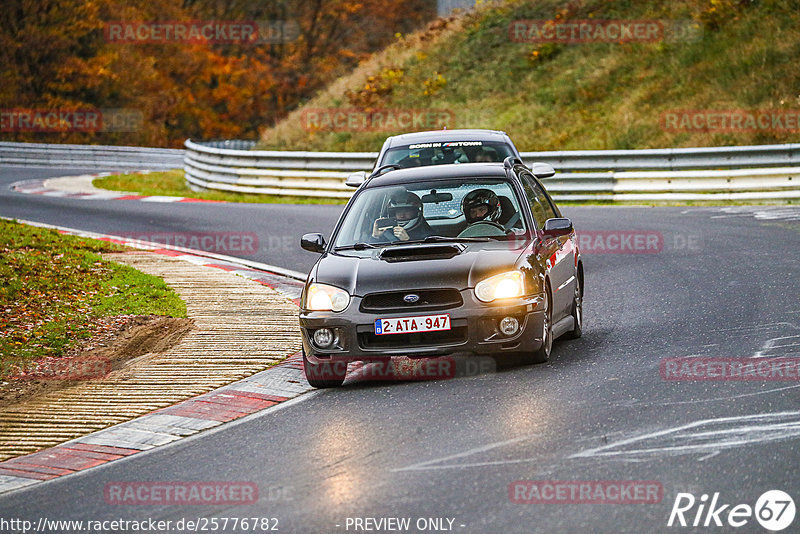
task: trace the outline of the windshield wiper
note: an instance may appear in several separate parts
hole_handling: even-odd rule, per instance
[[[352,250],[364,250],[370,248],[379,248],[383,245],[370,244],[372,243],[359,242],[361,243],[356,243],[352,245],[343,246],[335,247],[333,251]]]
[[[389,246],[406,245],[426,243],[445,242],[485,242],[502,239],[498,236],[462,237],[450,237],[435,235],[422,239],[403,241],[398,241],[386,243],[382,243],[380,246],[385,247]]]
[[[486,242],[494,240],[500,240],[501,236],[460,237],[449,237],[434,235],[423,239],[403,241],[401,240],[389,242],[384,242],[375,244],[363,242],[356,243],[351,245],[335,247],[333,251],[354,250],[360,250],[382,248],[403,245],[439,242]]]
[[[486,242],[491,240],[495,240],[498,238],[491,236],[469,237],[449,237],[434,235],[426,238],[421,241],[424,242]]]

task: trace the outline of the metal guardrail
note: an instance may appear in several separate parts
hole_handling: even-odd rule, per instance
[[[559,173],[544,182],[557,201],[608,201],[764,200],[800,198],[800,144],[779,145],[641,150],[532,152],[521,153],[526,162],[542,161],[554,166]],[[185,150],[138,147],[47,144],[0,142],[0,164],[28,166],[62,166],[116,170],[184,168],[187,182],[194,188],[265,194],[331,198],[349,198],[354,190],[343,184],[350,172],[372,170],[377,154],[373,152],[350,153],[252,150],[256,142],[235,140],[197,143],[187,139]]]
[[[560,201],[606,201],[764,200],[800,198],[800,144],[755,146],[639,150],[527,152],[521,154],[526,162],[541,161],[553,165],[559,173],[544,181],[549,191]],[[348,199],[354,190],[343,183],[350,172],[372,169],[378,153],[305,152],[236,150],[224,142],[202,143],[186,140],[185,168],[186,181],[195,188],[254,193]]]
[[[301,151],[245,151],[228,148],[219,142],[202,144],[187,140],[184,165],[186,180],[192,187],[236,192],[331,198],[349,198],[354,190],[343,183],[351,172],[362,170],[368,171],[372,169],[378,153],[305,152]]]
[[[77,168],[93,168],[113,170],[137,170],[141,169],[158,170],[180,168],[183,164],[184,151],[180,149],[169,149],[123,146],[112,146],[0,142],[0,164],[20,166],[67,166]]]
[[[668,149],[618,150],[555,151],[543,152],[526,152],[520,153],[525,161],[543,161],[552,165],[561,172],[649,170],[667,171],[693,169],[731,169],[800,166],[800,144],[711,147]]]

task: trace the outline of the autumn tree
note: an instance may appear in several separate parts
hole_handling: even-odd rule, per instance
[[[435,4],[426,0],[377,1],[321,0],[290,2],[283,0],[185,0],[181,2],[166,0],[5,0],[0,13],[0,67],[4,76],[0,89],[0,109],[126,109],[138,112],[143,120],[134,132],[65,131],[61,132],[19,132],[5,127],[0,134],[6,140],[180,146],[186,138],[257,138],[259,129],[280,119],[331,80],[349,70],[370,53],[390,42],[396,32],[407,33],[434,16]],[[288,28],[286,39],[246,42],[218,43],[162,41],[143,43],[112,42],[105,31],[109,22],[199,21],[258,21],[274,28]]]

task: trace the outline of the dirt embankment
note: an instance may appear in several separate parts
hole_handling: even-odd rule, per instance
[[[84,382],[102,379],[111,372],[124,369],[135,364],[137,359],[146,355],[153,355],[165,352],[178,343],[193,327],[193,321],[189,319],[157,316],[123,316],[104,319],[102,332],[85,341],[61,358],[38,362],[27,367],[24,372],[0,385],[0,409],[8,407],[34,399],[38,396]]]

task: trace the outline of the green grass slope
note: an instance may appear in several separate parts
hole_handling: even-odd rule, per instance
[[[433,23],[428,29],[409,36],[397,36],[396,42],[361,65],[355,72],[338,80],[262,136],[261,148],[292,150],[376,151],[386,136],[409,130],[400,128],[331,128],[309,125],[308,114],[333,108],[371,112],[378,110],[442,110],[449,116],[449,128],[488,128],[506,130],[521,150],[619,149],[783,143],[800,141],[797,119],[800,114],[800,2],[787,0],[738,1],[728,0],[689,0],[666,3],[648,0],[610,2],[590,0],[567,3],[550,0],[527,0],[488,4],[471,13]],[[667,32],[667,38],[644,42],[523,43],[510,39],[510,23],[520,19],[565,21],[596,20],[661,20],[669,28],[688,29],[688,35]],[[795,120],[775,127],[735,127],[726,131],[665,128],[664,114],[681,110],[736,110],[747,113],[771,110]]]

